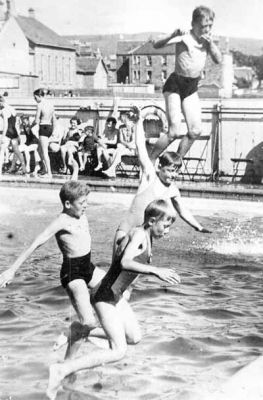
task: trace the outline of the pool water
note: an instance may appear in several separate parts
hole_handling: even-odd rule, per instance
[[[78,373],[75,382],[67,383],[64,389],[59,391],[57,399],[146,400],[150,399],[195,400],[213,392],[242,366],[253,360],[263,352],[263,296],[262,292],[263,272],[263,240],[262,235],[263,211],[261,203],[186,198],[185,202],[199,221],[214,232],[210,234],[198,233],[178,218],[171,229],[169,237],[155,242],[153,246],[153,264],[157,266],[171,266],[181,275],[182,283],[176,286],[169,286],[153,277],[141,276],[133,292],[131,302],[141,324],[144,339],[135,346],[129,346],[126,357],[122,361]],[[59,281],[61,258],[54,238],[47,243],[36,251],[21,268],[13,283],[0,291],[0,319],[1,323],[0,342],[1,379],[0,400],[43,400],[48,378],[48,364],[63,359],[64,349],[54,352],[52,347],[57,336],[66,329],[75,314]],[[0,238],[1,242],[0,261],[0,271],[4,270],[34,238],[61,210],[57,190],[10,188],[0,187]],[[88,215],[92,237],[92,260],[103,268],[109,265],[114,232],[131,199],[131,195],[90,193]],[[84,343],[82,353],[95,351],[94,345]]]

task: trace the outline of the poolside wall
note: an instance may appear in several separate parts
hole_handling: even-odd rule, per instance
[[[254,163],[240,163],[239,175],[244,183],[261,183],[263,175],[263,102],[259,99],[201,99],[203,130],[202,135],[210,136],[210,140],[199,140],[195,142],[187,156],[194,158],[204,158],[201,176],[203,172],[209,177],[215,177],[221,180],[232,180],[233,172],[233,163],[230,158],[252,159]],[[75,97],[71,98],[53,98],[54,105],[61,124],[67,126],[69,119],[81,109],[83,115],[87,114],[92,117],[98,113],[99,119],[99,131],[103,130],[106,119],[112,111],[113,99],[108,97]],[[143,107],[155,104],[164,110],[164,100],[159,98],[153,99],[138,98],[134,99],[120,98],[119,103],[119,111],[125,110],[134,104]],[[8,100],[17,110],[19,114],[35,115],[36,104],[32,98],[19,98]],[[197,161],[191,160],[187,167],[190,172],[195,172]],[[187,130],[182,117],[181,135],[185,134]],[[171,150],[177,150],[178,141],[171,145]]]

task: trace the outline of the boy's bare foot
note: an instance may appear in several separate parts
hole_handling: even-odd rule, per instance
[[[61,364],[54,364],[50,366],[49,373],[49,380],[48,387],[46,393],[47,397],[51,400],[55,400],[57,393],[62,381],[65,377],[62,371],[62,369]]]

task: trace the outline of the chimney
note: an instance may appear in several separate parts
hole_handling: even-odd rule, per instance
[[[28,10],[28,16],[31,18],[35,18],[35,11],[31,6]]]
[[[4,3],[2,0],[0,0],[0,21],[4,21],[5,20],[5,16]]]
[[[6,20],[8,20],[11,16],[14,17],[17,15],[15,5],[14,0],[6,0],[7,11],[6,12]]]

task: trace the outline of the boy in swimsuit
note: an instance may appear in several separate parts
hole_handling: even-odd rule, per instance
[[[159,199],[148,205],[145,211],[143,224],[131,230],[123,239],[119,245],[111,266],[109,270],[98,286],[93,297],[94,307],[99,318],[101,325],[105,332],[109,343],[109,349],[100,349],[78,358],[68,359],[61,363],[51,365],[50,370],[50,376],[47,394],[49,399],[54,400],[62,380],[67,376],[75,372],[83,369],[92,368],[106,363],[118,361],[124,357],[127,349],[127,343],[134,344],[140,341],[141,334],[138,322],[129,304],[124,298],[123,294],[132,282],[137,278],[138,274],[153,275],[162,280],[170,284],[180,283],[180,279],[173,269],[161,267],[150,266],[152,241],[154,239],[159,239],[169,232],[170,226],[175,219],[174,211],[169,202]]]
[[[200,6],[193,11],[192,18],[192,28],[189,33],[184,33],[180,29],[176,29],[172,34],[154,43],[154,48],[158,49],[172,43],[176,43],[176,52],[175,71],[168,78],[163,88],[163,92],[166,105],[166,110],[169,127],[168,134],[163,136],[159,139],[151,157],[155,158],[174,140],[179,136],[180,132],[181,114],[181,109],[184,116],[188,129],[188,133],[182,139],[178,148],[178,154],[183,158],[191,147],[195,139],[199,137],[201,133],[201,108],[199,98],[197,93],[198,83],[205,65],[207,55],[210,55],[213,61],[217,64],[221,62],[221,55],[219,49],[213,41],[211,36],[211,32],[215,15],[212,10],[204,6]]]
[[[60,215],[41,233],[36,238],[30,246],[17,259],[12,266],[0,275],[0,287],[4,287],[10,283],[14,278],[16,272],[19,268],[36,249],[45,243],[55,234],[58,246],[63,256],[63,262],[60,274],[61,284],[66,290],[79,318],[80,323],[76,321],[71,324],[70,331],[70,341],[65,358],[70,357],[71,348],[75,343],[75,347],[79,345],[79,341],[92,329],[98,325],[93,313],[90,301],[90,296],[88,288],[95,287],[104,275],[103,271],[93,265],[90,260],[91,254],[91,240],[88,221],[85,213],[87,208],[87,196],[89,192],[89,188],[86,184],[74,181],[68,181],[62,187],[60,191],[60,198],[62,203],[63,209]]]
[[[184,205],[178,188],[175,183],[175,179],[177,172],[181,165],[181,159],[176,152],[165,152],[159,157],[157,169],[154,165],[157,159],[150,160],[147,150],[145,142],[142,113],[134,106],[130,113],[130,117],[137,121],[135,129],[135,139],[138,155],[142,170],[141,180],[136,194],[133,199],[127,214],[120,224],[115,235],[113,250],[113,255],[119,241],[128,233],[130,229],[143,223],[144,210],[149,203],[154,200],[159,198],[168,199],[181,218],[197,231],[205,233],[210,233],[210,231],[202,227],[201,225]]]

